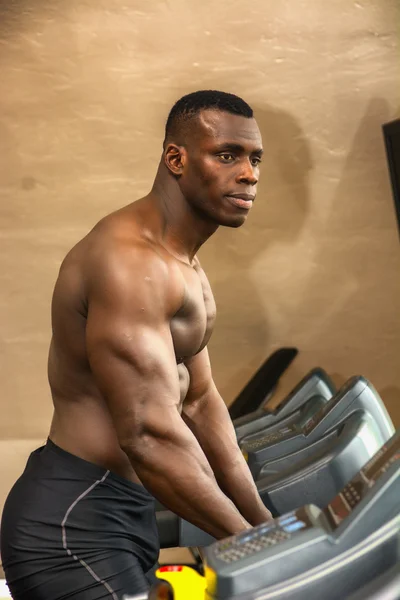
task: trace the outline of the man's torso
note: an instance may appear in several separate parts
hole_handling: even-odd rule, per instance
[[[204,348],[211,335],[216,312],[214,299],[207,279],[197,259],[190,265],[171,255],[151,233],[152,217],[149,213],[150,228],[147,232],[141,225],[146,218],[146,203],[136,203],[109,216],[72,249],[63,262],[53,295],[52,318],[53,335],[49,353],[48,374],[55,409],[50,434],[52,441],[67,451],[110,470],[132,481],[139,481],[125,453],[121,450],[106,402],[99,390],[90,368],[85,341],[86,321],[89,308],[87,292],[88,267],[90,255],[96,251],[100,244],[106,245],[110,239],[117,239],[121,230],[133,234],[130,250],[134,252],[143,242],[151,244],[171,271],[172,279],[181,277],[185,290],[184,301],[170,321],[170,330],[175,352],[180,385],[180,396],[177,400],[178,409],[182,410],[189,385],[189,374],[184,362]],[[121,252],[127,252],[125,243],[121,248]],[[157,229],[156,219],[153,229]]]

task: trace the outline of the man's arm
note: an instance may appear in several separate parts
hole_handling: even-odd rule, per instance
[[[182,416],[199,442],[211,466],[220,487],[233,502],[245,519],[254,526],[272,518],[271,514],[264,505],[259,495],[249,468],[238,446],[234,429],[228,410],[213,381],[207,347],[197,355],[185,362],[190,375],[190,387],[184,405]]]
[[[163,260],[147,248],[129,248],[123,251],[104,251],[108,258],[97,259],[90,265],[87,330],[86,337],[89,362],[97,384],[107,403],[115,428],[120,446],[128,456],[135,471],[145,487],[165,506],[218,539],[244,530],[250,526],[231,502],[219,488],[211,468],[196,438],[181,418],[178,409],[180,390],[178,372],[170,326],[170,319],[180,306],[183,298],[183,285],[178,276],[174,277]]]

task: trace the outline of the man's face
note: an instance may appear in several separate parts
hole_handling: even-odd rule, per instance
[[[183,170],[178,182],[185,197],[192,207],[204,217],[219,225],[238,227],[244,223],[255,198],[262,152],[262,141],[260,131],[254,118],[248,118],[216,110],[203,110],[192,126],[183,150]]]

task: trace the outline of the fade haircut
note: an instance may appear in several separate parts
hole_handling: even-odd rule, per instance
[[[189,124],[195,119],[202,110],[211,109],[222,111],[248,118],[253,118],[253,110],[243,99],[233,94],[214,90],[200,90],[184,96],[177,101],[172,108],[167,119],[165,130],[164,148],[167,141],[173,138],[177,141],[184,136]]]

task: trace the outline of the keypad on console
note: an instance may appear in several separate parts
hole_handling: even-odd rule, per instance
[[[240,543],[240,541],[230,542],[229,545],[225,544],[221,545],[216,553],[216,557],[222,561],[228,563],[232,563],[252,555],[268,547],[273,546],[286,540],[290,539],[291,535],[280,528],[277,528],[265,534],[257,537],[255,537],[244,543]]]
[[[352,507],[352,508],[358,504],[361,499],[360,493],[357,490],[354,485],[350,482],[350,483],[346,485],[342,492],[342,494],[346,500],[350,507]]]
[[[246,449],[249,450],[255,450],[269,443],[271,443],[280,440],[283,436],[281,432],[276,432],[262,437],[250,442],[246,444]]]

